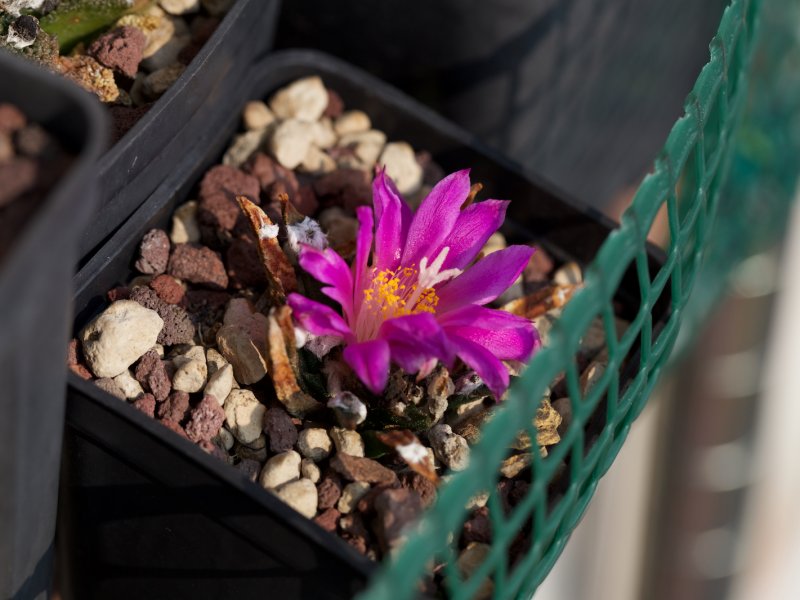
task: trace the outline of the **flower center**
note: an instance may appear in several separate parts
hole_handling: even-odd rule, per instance
[[[421,287],[419,283],[419,271],[413,267],[400,267],[396,271],[384,270],[377,273],[371,280],[370,287],[363,290],[364,298],[362,309],[368,311],[374,315],[380,314],[383,320],[390,318],[423,312],[434,313],[439,300],[434,289],[430,287]]]
[[[388,319],[425,312],[435,314],[439,299],[434,286],[459,274],[461,270],[455,269],[440,271],[449,250],[446,246],[429,267],[427,258],[421,258],[419,268],[414,264],[408,267],[400,267],[394,270],[368,271],[372,276],[368,287],[362,290],[363,298],[358,314],[355,332],[359,341],[374,339],[381,324]]]

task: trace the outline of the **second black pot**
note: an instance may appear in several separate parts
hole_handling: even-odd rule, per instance
[[[120,400],[109,396],[91,383],[72,376],[70,380],[61,511],[61,552],[70,581],[64,581],[65,596],[79,600],[161,598],[262,598],[268,594],[278,598],[350,598],[366,584],[374,565],[340,540],[292,510],[256,484]],[[78,274],[76,281],[76,332],[104,306],[106,290],[131,279],[133,260],[142,235],[152,227],[165,227],[176,205],[184,201],[205,170],[218,160],[236,129],[242,106],[250,99],[265,98],[276,89],[300,77],[317,74],[344,98],[347,107],[364,110],[389,139],[407,139],[415,148],[429,150],[446,171],[469,166],[474,180],[486,183],[486,196],[512,199],[508,217],[525,228],[513,236],[537,241],[558,259],[589,263],[614,224],[560,196],[546,185],[524,177],[461,130],[389,86],[340,61],[319,53],[298,51],[275,54],[257,65],[250,74],[252,87],[231,95],[224,109],[207,117],[205,132],[172,175]],[[639,296],[638,284],[633,272],[619,293],[620,305],[634,312]],[[655,314],[656,323],[665,315],[666,305]]]
[[[271,49],[281,0],[237,0],[215,31],[181,76],[133,127],[100,160],[98,178],[100,206],[91,227],[86,229],[80,243],[80,257],[86,258],[135,211],[164,180],[174,167],[196,142],[198,109],[202,106],[207,110],[221,110],[228,104],[228,97],[247,84],[246,74],[256,60]]]

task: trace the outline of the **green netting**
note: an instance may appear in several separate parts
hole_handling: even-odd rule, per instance
[[[551,333],[549,345],[536,355],[493,419],[486,424],[480,442],[473,448],[469,468],[457,474],[441,489],[437,503],[426,515],[394,558],[383,565],[361,598],[402,600],[417,595],[417,583],[436,560],[443,561],[448,594],[454,598],[472,598],[490,577],[495,598],[528,598],[550,570],[591,499],[598,481],[610,466],[625,439],[632,422],[641,411],[674,345],[717,213],[720,189],[730,162],[732,142],[746,96],[748,70],[760,0],[733,0],[724,13],[718,32],[710,46],[711,54],[685,104],[685,115],[677,121],[651,173],[643,181],[619,228],[610,235],[585,273],[585,287],[571,300]],[[573,421],[561,441],[545,458],[533,453],[531,484],[525,496],[506,513],[497,488],[500,466],[521,427],[535,440],[534,416],[547,386],[563,372],[573,408]],[[466,501],[483,490],[491,490],[488,503],[492,527],[492,545],[479,567],[464,581],[457,565],[454,546],[467,513]],[[581,339],[597,316],[603,321],[608,347],[608,365],[599,381],[583,396],[576,359]],[[633,264],[637,273],[641,297],[638,312],[623,336],[617,337],[613,300],[626,269]],[[649,272],[645,240],[659,211],[666,205],[670,234],[665,265],[656,273]],[[671,315],[662,330],[654,331],[652,311],[662,294],[670,293]],[[570,485],[555,500],[548,495],[548,487],[568,457]],[[605,423],[597,436],[587,440],[586,425],[601,403],[605,403]],[[639,350],[636,376],[622,388],[620,374],[625,362]],[[509,559],[509,548],[522,538],[525,550],[512,566]]]

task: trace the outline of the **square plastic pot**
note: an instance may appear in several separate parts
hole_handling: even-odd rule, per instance
[[[0,103],[9,102],[24,112],[29,120],[42,126],[73,157],[67,171],[48,193],[29,220],[25,222],[0,263],[0,409],[0,437],[4,449],[0,453],[0,598],[14,600],[45,597],[51,578],[66,381],[66,353],[73,313],[73,276],[79,238],[97,204],[95,165],[105,143],[107,117],[87,92],[29,62],[0,51]]]
[[[80,599],[199,598],[262,598],[267,593],[279,598],[350,598],[364,587],[375,566],[341,540],[319,528],[236,471],[89,382],[70,377],[60,528],[61,551],[70,580],[64,585],[68,597]],[[267,58],[250,72],[251,87],[231,96],[224,110],[206,118],[208,128],[187,159],[77,275],[76,332],[104,307],[106,290],[131,279],[133,260],[142,235],[152,227],[167,227],[174,207],[184,200],[207,168],[217,162],[238,125],[240,111],[248,99],[268,97],[276,89],[300,77],[317,74],[353,108],[364,110],[389,139],[409,141],[415,148],[429,150],[446,171],[471,166],[473,180],[486,184],[484,197],[511,198],[510,217],[518,224],[508,234],[515,239],[535,240],[559,260],[590,261],[614,224],[598,214],[566,199],[546,185],[520,175],[517,169],[479,144],[471,136],[403,94],[359,70],[323,54],[307,51],[286,51]],[[617,301],[633,312],[640,296],[634,272],[625,281]],[[655,269],[662,259],[654,254],[651,260]]]
[[[132,214],[164,180],[173,168],[196,142],[198,109],[203,106],[213,110],[227,105],[227,97],[247,85],[246,75],[254,63],[271,49],[281,0],[236,0],[215,31],[180,77],[131,129],[102,157],[99,166],[99,190],[101,202],[91,228],[86,230],[80,242],[80,256],[85,258],[94,250]]]

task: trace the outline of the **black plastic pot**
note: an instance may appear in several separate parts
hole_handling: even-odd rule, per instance
[[[73,376],[70,380],[62,498],[61,540],[66,572],[71,579],[63,588],[75,599],[204,598],[262,598],[267,593],[279,598],[349,598],[366,583],[374,565],[338,539],[296,513],[232,469],[118,399],[112,398],[90,383]],[[76,331],[104,306],[105,291],[131,277],[131,264],[141,237],[151,227],[166,226],[176,204],[183,201],[206,169],[217,161],[237,126],[239,113],[246,100],[262,97],[297,78],[317,73],[343,97],[348,107],[364,109],[390,139],[406,139],[416,148],[430,150],[446,171],[470,165],[473,179],[486,184],[487,197],[512,198],[511,217],[526,228],[511,235],[536,239],[561,260],[589,261],[614,224],[594,212],[562,198],[545,184],[523,177],[468,134],[401,93],[357,69],[325,55],[308,51],[276,53],[255,67],[249,78],[253,86],[231,96],[226,108],[207,120],[208,128],[187,159],[77,275]],[[638,304],[638,287],[634,278],[627,281],[619,302],[630,308]]]
[[[0,265],[0,419],[0,437],[3,447],[0,457],[0,598],[16,600],[45,597],[51,581],[66,376],[66,353],[72,316],[73,282],[78,240],[96,205],[95,163],[105,143],[106,117],[87,92],[29,62],[0,52],[0,102],[10,102],[24,112],[29,120],[43,126],[73,157],[73,161],[14,239]]]
[[[245,75],[256,60],[271,50],[281,0],[237,0],[209,39],[181,76],[159,100],[155,102],[141,120],[101,158],[99,169],[99,185],[101,204],[90,229],[86,230],[80,244],[80,256],[85,257],[95,249],[133,213],[163,181],[172,169],[196,142],[198,127],[194,117],[201,106],[220,110],[227,105],[229,96],[246,84]]]

